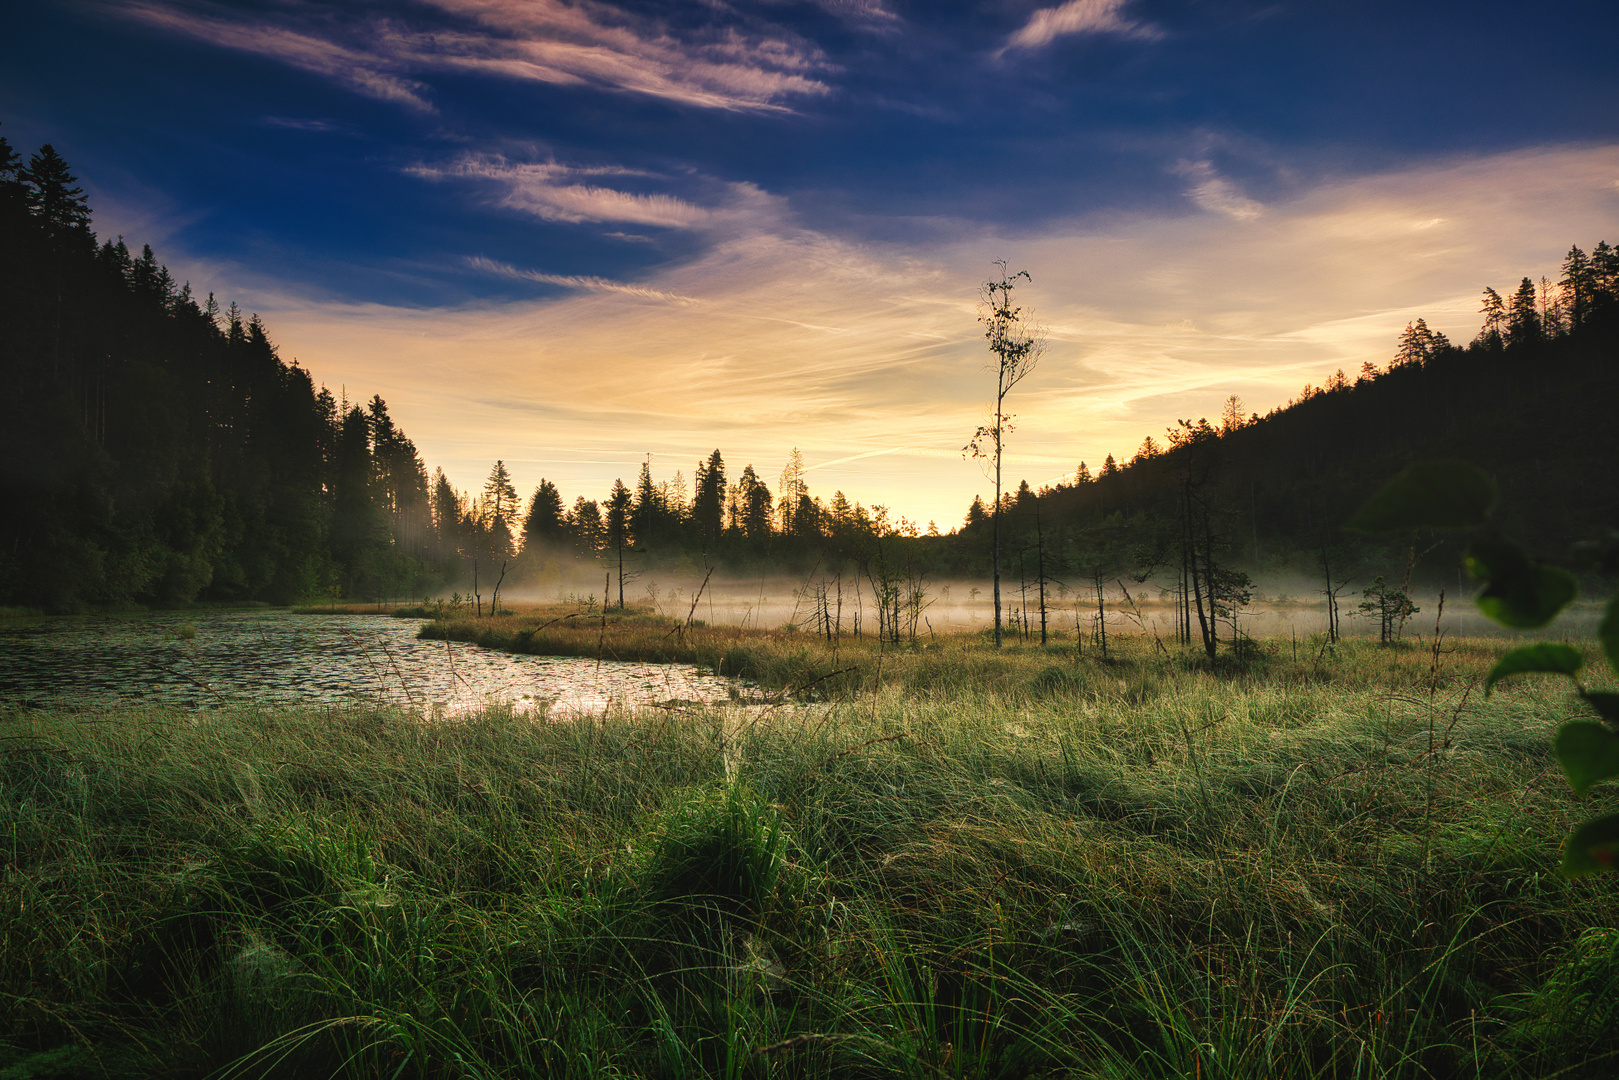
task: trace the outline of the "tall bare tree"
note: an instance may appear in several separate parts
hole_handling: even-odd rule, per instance
[[[1008,275],[1006,260],[996,260],[998,277],[984,283],[981,289],[979,320],[985,327],[985,334],[993,359],[990,364],[997,376],[995,407],[991,423],[979,427],[963,451],[973,457],[990,459],[995,487],[993,510],[993,584],[995,644],[998,649],[1003,644],[1000,568],[1002,545],[1002,454],[1005,435],[1013,429],[1013,416],[1005,412],[1004,401],[1008,393],[1033,370],[1045,350],[1045,331],[1033,322],[1032,313],[1013,305],[1013,293],[1019,279],[1032,282],[1027,270]]]

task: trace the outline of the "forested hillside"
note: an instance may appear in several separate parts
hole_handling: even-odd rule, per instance
[[[97,245],[83,193],[65,161],[47,144],[25,162],[0,138],[0,375],[6,414],[0,442],[0,601],[57,610],[133,602],[176,604],[196,599],[289,601],[330,592],[400,585],[442,575],[442,552],[433,550],[426,512],[427,479],[413,445],[390,422],[381,398],[346,408],[299,367],[279,358],[261,322],[176,283],[147,247],[135,257],[120,238]]]
[[[263,322],[174,281],[147,246],[134,256],[121,238],[97,241],[79,181],[49,144],[25,160],[0,140],[0,380],[7,414],[0,437],[0,603],[60,611],[129,603],[415,597],[471,583],[552,591],[613,575],[612,600],[641,572],[776,571],[825,581],[839,572],[866,580],[896,618],[902,596],[918,603],[924,578],[989,576],[991,508],[975,501],[961,530],[922,529],[892,509],[811,493],[796,449],[772,488],[751,464],[732,472],[717,449],[685,475],[658,479],[645,464],[633,485],[571,500],[547,480],[523,500],[498,460],[480,492],[463,493],[427,467],[378,394],[363,405],[339,399],[278,353]],[[1371,579],[1454,580],[1457,553],[1441,537],[1372,541],[1344,536],[1339,525],[1370,492],[1414,457],[1461,456],[1493,472],[1502,488],[1499,526],[1553,560],[1569,561],[1576,542],[1606,543],[1619,519],[1614,412],[1619,399],[1619,254],[1601,242],[1589,254],[1571,249],[1559,283],[1523,281],[1506,299],[1486,288],[1479,337],[1458,348],[1416,321],[1398,341],[1389,365],[1333,375],[1261,418],[1230,397],[1217,421],[1184,419],[1132,455],[1038,492],[1025,485],[1003,497],[1004,575],[1026,610],[1040,590],[1144,577],[1180,598],[1188,638],[1193,601],[1240,602],[1250,576],[1282,574]]]
[[[25,161],[0,138],[0,379],[7,415],[0,442],[0,603],[61,611],[130,603],[172,605],[198,600],[291,602],[321,597],[402,598],[481,583],[557,587],[565,580],[597,581],[602,566],[630,579],[650,561],[691,567],[779,561],[796,567],[825,548],[851,556],[915,528],[835,495],[828,505],[808,498],[797,455],[784,476],[779,500],[749,464],[730,482],[719,450],[697,464],[690,497],[681,476],[655,483],[646,466],[633,489],[620,482],[600,501],[579,495],[569,507],[554,484],[543,480],[523,505],[502,462],[495,461],[481,492],[458,492],[440,470],[433,477],[379,395],[360,405],[337,399],[299,366],[281,359],[263,322],[174,281],[147,246],[135,257],[121,237],[97,243],[86,199],[67,163],[47,144]]]
[[[1492,472],[1502,493],[1494,524],[1547,558],[1597,572],[1600,553],[1610,548],[1619,517],[1619,426],[1619,252],[1599,242],[1591,254],[1572,248],[1560,283],[1522,281],[1509,300],[1485,288],[1480,333],[1467,347],[1457,347],[1416,320],[1399,338],[1387,367],[1368,364],[1352,378],[1340,370],[1264,417],[1249,413],[1231,396],[1218,419],[1182,419],[1160,440],[1149,437],[1126,464],[1109,457],[1095,476],[1082,462],[1073,481],[1037,492],[1025,486],[1003,498],[1010,578],[1036,579],[1042,571],[1079,584],[1158,568],[1157,583],[1173,577],[1195,591],[1190,575],[1198,565],[1217,579],[1224,569],[1275,580],[1315,579],[1324,589],[1327,569],[1364,587],[1379,575],[1431,585],[1457,584],[1459,542],[1441,535],[1381,540],[1345,534],[1340,526],[1371,493],[1413,459],[1461,457]],[[989,508],[975,501],[950,562],[962,570],[988,562]]]

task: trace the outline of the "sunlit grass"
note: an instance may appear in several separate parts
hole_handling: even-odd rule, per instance
[[[1474,688],[1501,644],[1447,641],[1441,654],[1352,642],[1333,648],[1268,647],[1229,669],[1122,638],[1110,657],[1017,645],[996,654],[969,637],[898,647],[779,634],[725,638],[762,668],[795,658],[858,667],[860,677],[770,705],[539,723],[496,710],[457,722],[425,722],[387,710],[73,713],[9,712],[0,721],[0,1067],[28,1075],[124,1075],[1372,1077],[1607,1075],[1615,1059],[1619,911],[1612,881],[1567,881],[1553,872],[1562,835],[1612,793],[1576,805],[1549,755],[1550,730],[1578,706],[1553,682],[1510,683],[1486,701]],[[624,638],[668,633],[668,622],[620,621]]]

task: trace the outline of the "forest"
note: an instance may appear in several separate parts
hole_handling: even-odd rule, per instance
[[[1454,579],[1458,552],[1441,538],[1360,539],[1340,532],[1344,518],[1413,457],[1462,457],[1490,471],[1503,493],[1496,524],[1549,560],[1599,574],[1619,516],[1619,487],[1595,464],[1616,459],[1612,414],[1619,343],[1619,254],[1605,242],[1569,249],[1559,281],[1523,279],[1507,296],[1485,287],[1478,337],[1461,347],[1415,320],[1394,344],[1388,365],[1334,373],[1262,417],[1230,395],[1216,419],[1183,419],[1121,461],[1112,454],[1094,471],[1080,462],[1071,481],[1035,490],[1025,482],[993,506],[976,499],[959,527],[918,526],[892,508],[810,493],[797,449],[771,487],[751,463],[735,473],[717,449],[686,475],[655,478],[648,462],[631,484],[570,501],[546,479],[524,500],[500,460],[479,491],[461,491],[425,462],[377,392],[361,403],[333,393],[280,355],[263,320],[175,281],[148,245],[135,255],[122,237],[98,241],[85,195],[69,165],[48,143],[26,159],[0,138],[0,370],[9,422],[0,427],[0,605],[54,611],[214,602],[408,599],[490,583],[557,593],[569,582],[610,580],[611,600],[623,603],[625,583],[650,569],[790,574],[818,580],[844,572],[882,586],[988,575],[993,516],[1003,517],[1003,573],[1026,609],[1048,590],[1147,582],[1177,604],[1182,640],[1208,633],[1216,612],[1247,602],[1254,580],[1280,575],[1321,579],[1323,591],[1399,579],[1401,591]]]

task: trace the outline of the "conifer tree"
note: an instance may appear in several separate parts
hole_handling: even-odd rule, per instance
[[[1563,264],[1563,276],[1559,283],[1572,329],[1577,329],[1583,325],[1589,316],[1595,287],[1594,267],[1583,251],[1577,246],[1572,246]]]
[[[631,518],[633,510],[633,496],[620,479],[615,479],[608,502],[604,525],[605,542],[616,561],[617,571],[617,607],[624,609],[625,552],[631,545]],[[607,605],[607,597],[602,602]]]
[[[1491,287],[1485,287],[1483,294],[1483,301],[1480,312],[1485,318],[1477,340],[1486,348],[1500,348],[1504,341],[1503,330],[1507,323],[1505,304],[1501,296]]]
[[[697,466],[691,512],[691,526],[697,540],[705,551],[714,551],[724,531],[725,498],[727,486],[724,464],[720,451],[716,448],[706,461]]]
[[[27,186],[26,201],[28,208],[45,232],[50,243],[59,250],[86,250],[94,243],[90,228],[91,213],[82,189],[66,163],[50,144],[45,144],[31,159],[21,175]]]
[[[543,478],[532,495],[523,528],[523,549],[526,554],[531,550],[560,544],[566,536],[566,523],[564,517],[564,509],[560,492],[554,484]]]
[[[511,477],[502,460],[497,460],[494,464],[483,488],[484,510],[487,516],[492,519],[508,520],[514,513],[517,502],[517,496]]]
[[[1524,277],[1510,300],[1508,312],[1508,344],[1520,347],[1534,343],[1542,337],[1542,324],[1537,305],[1536,287],[1529,277]]]

